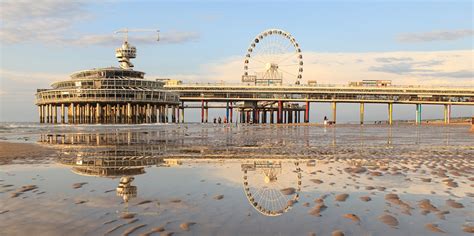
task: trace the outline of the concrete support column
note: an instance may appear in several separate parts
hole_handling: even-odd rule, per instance
[[[277,123],[282,123],[283,121],[283,103],[282,101],[278,101],[277,119]]]
[[[360,103],[360,123],[361,125],[364,124],[364,103]]]
[[[161,105],[159,107],[159,121],[160,123],[164,123],[165,122],[164,119],[164,107],[165,106]]]
[[[151,109],[152,109],[152,115],[151,113],[152,117],[152,121],[150,122],[154,123],[158,123],[157,114],[157,105],[153,105]]]
[[[230,109],[229,105],[229,101],[227,101],[226,106],[226,121],[229,122]]]
[[[53,122],[56,123],[58,122],[57,109],[57,108],[56,104],[54,104],[52,105],[53,113]]]
[[[145,111],[146,117],[146,123],[151,123],[151,111],[150,104],[146,104],[146,113]]]
[[[120,104],[116,104],[115,107],[115,123],[122,123],[121,119],[122,115],[121,110],[121,106]]]
[[[208,123],[209,115],[208,117],[209,113],[208,115],[209,110],[208,101],[206,101],[206,105],[205,116],[205,123]]]
[[[45,104],[45,109],[46,123],[50,123],[50,113],[49,104],[47,104],[46,106]]]
[[[445,104],[444,107],[444,122],[445,124],[449,124],[450,122],[450,121],[451,105],[449,104]]]
[[[185,121],[185,111],[184,113],[185,108],[184,101],[182,101],[181,106],[181,123],[184,123]]]
[[[95,115],[96,119],[96,123],[101,123],[101,106],[98,102],[96,105],[96,111],[95,109],[96,113]]]
[[[336,109],[337,107],[336,102],[333,102],[332,105],[332,119],[335,125],[336,121],[337,109]]]
[[[76,117],[74,117],[74,121],[76,124],[80,123],[80,105],[78,104],[76,104],[74,108],[74,112],[75,112],[74,116]]]
[[[71,116],[71,117],[68,121],[69,124],[71,124],[75,123],[76,120],[75,115],[76,114],[75,111],[75,104],[73,103],[71,103],[69,107],[70,112]]]
[[[38,105],[38,109],[39,121],[41,123],[43,123],[43,118],[42,105]]]
[[[132,107],[130,103],[127,103],[126,107],[126,111],[127,123],[131,123],[132,121]]]
[[[252,111],[252,119],[254,124],[258,123],[258,111],[255,107]]]
[[[88,102],[85,106],[85,122],[83,123],[90,123],[90,119],[92,118],[90,118],[92,115],[90,111],[90,105]]]
[[[180,114],[180,110],[181,110],[179,105],[176,105],[176,115],[177,119],[176,117],[176,123],[180,123],[180,117],[181,119]]]
[[[172,118],[171,116],[171,121],[172,123],[176,123],[176,109],[174,105],[172,107],[171,105],[171,109],[172,115],[171,113]]]
[[[50,115],[49,111],[50,112],[49,108],[49,104],[46,104],[45,107],[45,123],[50,123],[50,117],[49,113]]]
[[[306,103],[305,111],[304,115],[305,115],[304,121],[305,123],[309,123],[309,115],[310,107],[310,103],[308,100]]]
[[[421,104],[416,104],[416,124],[421,124]]]
[[[389,103],[388,106],[388,121],[389,125],[392,125],[393,121],[393,103]]]
[[[38,110],[39,122],[42,123],[43,123],[42,120],[42,110],[41,105],[38,105]]]
[[[287,118],[288,124],[294,123],[293,122],[293,110],[288,110],[287,114],[288,112],[288,120]]]
[[[134,123],[138,123],[136,124],[140,123],[140,108],[139,104],[135,104],[134,109],[135,107],[134,112],[134,121],[135,119]]]
[[[204,106],[205,104],[204,100],[202,100],[201,111],[201,123],[204,123],[204,118],[205,112],[204,108],[205,110]]]
[[[61,114],[61,123],[64,124],[65,122],[65,104],[61,104],[60,112]]]
[[[228,122],[233,123],[233,106],[231,101],[230,108],[230,121]]]
[[[165,120],[164,118],[166,124],[167,122],[168,124],[169,118],[169,113],[168,109],[169,111],[168,105],[165,105],[165,112],[164,110],[165,116]]]

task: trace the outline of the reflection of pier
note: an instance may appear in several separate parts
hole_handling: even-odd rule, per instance
[[[295,169],[290,168],[289,173],[295,175],[290,179],[283,177],[284,173],[282,171],[282,161],[253,161],[255,162],[242,164],[241,167],[243,174],[243,181],[244,189],[247,199],[254,209],[266,216],[279,216],[291,209],[293,205],[298,201],[301,188],[301,170],[299,167],[299,162],[294,162]],[[286,166],[291,166],[290,162],[285,162]],[[294,186],[289,186],[286,184],[294,184]],[[284,193],[285,189],[289,192]]]
[[[162,157],[167,141],[161,140],[156,132],[129,132],[99,133],[68,133],[59,135],[47,134],[41,135],[39,142],[61,148],[57,162],[70,167],[71,171],[79,175],[109,178],[115,179],[120,177],[120,181],[116,190],[116,194],[122,198],[127,204],[130,199],[137,197],[137,186],[131,185],[135,175],[140,175],[145,173],[145,168],[152,166],[161,166],[165,164]]]
[[[142,145],[147,144],[156,149],[165,149],[167,144],[175,143],[178,140],[179,134],[173,131],[165,133],[164,131],[147,131],[142,130],[138,131],[103,132],[85,133],[75,133],[53,134],[40,134],[39,143],[57,145],[64,148],[69,147],[77,147],[81,146],[88,147],[105,147],[109,146],[113,147],[119,145]]]

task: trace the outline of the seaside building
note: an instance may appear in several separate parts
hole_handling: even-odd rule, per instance
[[[165,82],[161,80],[146,80],[144,72],[133,70],[133,65],[129,60],[136,57],[136,48],[125,41],[115,52],[121,67],[96,68],[73,73],[69,80],[54,82],[49,89],[38,89],[35,102],[39,110],[39,118],[41,123],[67,123],[71,124],[112,123],[118,124],[135,123],[179,122],[179,96],[163,88]]]

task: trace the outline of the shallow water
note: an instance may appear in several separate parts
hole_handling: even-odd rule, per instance
[[[43,235],[120,235],[140,225],[131,235],[140,235],[162,225],[166,231],[178,234],[209,235],[306,235],[311,232],[321,235],[330,235],[333,230],[341,230],[347,235],[433,235],[424,225],[432,222],[450,235],[463,235],[465,227],[474,226],[473,190],[474,154],[474,134],[468,132],[469,126],[371,126],[343,125],[338,127],[302,126],[241,125],[235,126],[190,124],[168,125],[51,126],[34,124],[11,126],[0,129],[0,136],[8,141],[23,142],[37,142],[41,145],[55,148],[59,154],[52,159],[26,164],[21,162],[0,166],[0,226],[7,235],[24,235],[32,232]],[[398,221],[398,226],[388,226],[377,219],[384,214],[393,215]],[[318,204],[314,200],[324,195],[325,209],[317,216],[309,212]],[[437,211],[423,212],[417,202],[429,198]],[[389,193],[395,193],[407,207],[383,199]],[[16,198],[12,195],[26,185],[36,185],[37,189],[22,192]],[[448,198],[462,204],[464,208],[453,208],[445,203]],[[356,214],[361,222],[354,222],[342,216],[349,213]],[[346,201],[338,202],[335,196],[342,193],[350,194]],[[185,222],[193,222],[188,231],[183,230],[179,225]],[[133,213],[133,219],[121,219],[123,213]],[[360,200],[360,196],[368,196],[373,200],[366,202]],[[444,220],[437,213],[448,210]],[[293,188],[287,196],[281,189]],[[458,186],[445,184],[448,178]],[[78,188],[73,188],[76,183],[87,183]],[[359,174],[347,168],[360,168]]]

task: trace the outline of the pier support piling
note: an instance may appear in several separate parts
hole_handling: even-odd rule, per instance
[[[337,114],[336,105],[337,107],[336,102],[333,102],[332,105],[332,119],[335,125],[336,123],[336,116]]]
[[[450,122],[450,121],[451,105],[449,104],[445,104],[444,107],[444,122],[445,124],[449,124]]]
[[[310,102],[308,101],[306,101],[305,113],[304,114],[305,116],[304,121],[305,123],[309,123],[309,116],[310,106]]]
[[[360,124],[363,125],[364,123],[364,103],[360,103]]]
[[[278,101],[277,119],[277,123],[280,123],[278,124],[282,123],[283,117],[283,103],[282,101]]]
[[[230,109],[229,105],[229,101],[227,101],[226,106],[226,121],[228,122],[229,121]]]
[[[205,123],[208,123],[208,119],[209,119],[208,115],[209,115],[208,111],[209,109],[208,105],[208,101],[206,101],[205,116]]]
[[[393,103],[389,103],[388,106],[388,121],[389,125],[392,125],[393,121]]]
[[[421,117],[422,107],[421,109],[421,104],[416,104],[416,124],[421,124],[422,119]]]

